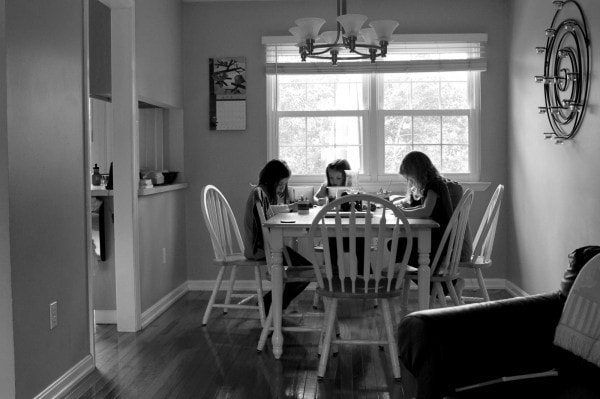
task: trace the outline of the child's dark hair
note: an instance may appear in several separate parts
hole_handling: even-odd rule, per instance
[[[442,178],[437,169],[427,155],[419,151],[412,151],[404,157],[401,163],[399,173],[405,177],[409,176],[415,179],[417,184],[419,185],[418,189],[423,189],[431,181]]]
[[[333,170],[341,172],[343,177],[344,185],[346,184],[346,174],[345,170],[350,170],[351,168],[348,161],[345,159],[336,159],[327,165],[326,169],[327,185],[328,186],[332,186],[328,171]]]
[[[266,164],[259,173],[259,185],[263,186],[269,197],[270,204],[277,204],[277,194],[276,192],[278,183],[283,179],[291,177],[291,171],[286,162],[282,160],[274,159]],[[284,195],[287,197],[287,186]]]

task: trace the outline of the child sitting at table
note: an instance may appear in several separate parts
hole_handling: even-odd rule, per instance
[[[320,187],[314,197],[314,201],[319,205],[324,205],[328,199],[328,192],[327,187],[341,187],[346,186],[347,181],[346,170],[351,170],[349,163],[346,159],[337,159],[328,164],[325,171],[327,180]],[[364,238],[358,237],[356,240],[357,274],[362,275],[364,271],[364,249],[365,247]],[[337,266],[337,252],[336,239],[330,236],[329,243],[332,265]],[[343,238],[343,248],[344,252],[349,252],[349,238]],[[335,266],[334,269],[337,270]]]
[[[285,161],[275,159],[268,162],[260,172],[258,185],[254,186],[249,195],[246,204],[244,222],[244,232],[245,258],[256,260],[265,259],[264,238],[256,204],[260,204],[266,219],[279,212],[289,211],[289,205],[288,182],[291,175],[291,171]],[[291,301],[303,291],[309,283],[305,282],[293,282],[284,284],[282,308],[287,308]],[[284,249],[288,254],[291,262],[290,266],[311,265],[303,256],[290,247]],[[263,298],[266,311],[270,309],[272,298],[271,292],[267,292]],[[286,265],[285,256],[283,265]]]
[[[431,253],[435,254],[453,213],[453,205],[448,185],[449,180],[442,177],[427,155],[418,151],[412,151],[405,156],[401,163],[399,173],[407,179],[407,192],[405,197],[395,200],[394,203],[402,207],[405,214],[408,218],[431,218],[441,226],[431,232]],[[410,266],[418,267],[418,252],[413,249],[409,261]],[[464,281],[460,279],[457,288],[458,295],[464,286]],[[401,238],[399,244],[404,248],[406,240]],[[398,249],[399,261],[404,250]],[[416,237],[412,248],[417,248]],[[392,247],[390,242],[387,247]]]
[[[327,201],[328,192],[327,187],[346,186],[346,170],[351,170],[349,163],[346,159],[337,159],[326,166],[326,180],[320,187],[314,196],[314,202],[320,205],[324,205]]]

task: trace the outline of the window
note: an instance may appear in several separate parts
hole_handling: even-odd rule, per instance
[[[476,181],[479,176],[479,74],[485,67],[484,49],[485,35],[460,35],[470,41],[457,41],[455,35],[443,35],[436,42],[430,35],[425,42],[422,36],[410,36],[408,41],[390,43],[387,61],[369,62],[346,62],[334,67],[321,61],[301,63],[295,49],[280,42],[283,38],[263,38],[267,51],[267,87],[269,123],[269,157],[285,159],[292,169],[296,181],[321,181],[327,163],[338,158],[347,158],[352,168],[361,170],[361,182],[375,182],[399,179],[398,173],[399,165],[404,155],[413,150],[425,151],[444,175],[463,181]]]

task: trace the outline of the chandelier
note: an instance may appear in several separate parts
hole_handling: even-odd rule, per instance
[[[288,30],[296,39],[302,61],[308,58],[331,60],[332,64],[336,65],[339,60],[352,60],[369,59],[373,64],[378,57],[386,57],[387,47],[394,31],[399,24],[396,20],[376,20],[369,23],[370,27],[362,28],[368,17],[360,14],[346,14],[346,0],[337,0],[337,31],[326,31],[319,34],[320,29],[327,22],[321,18],[300,18],[295,21],[296,25]]]

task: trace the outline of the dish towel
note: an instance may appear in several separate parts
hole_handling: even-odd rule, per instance
[[[554,335],[554,344],[573,353],[600,367],[600,255],[595,255],[583,268],[576,279],[568,297],[559,323]]]

